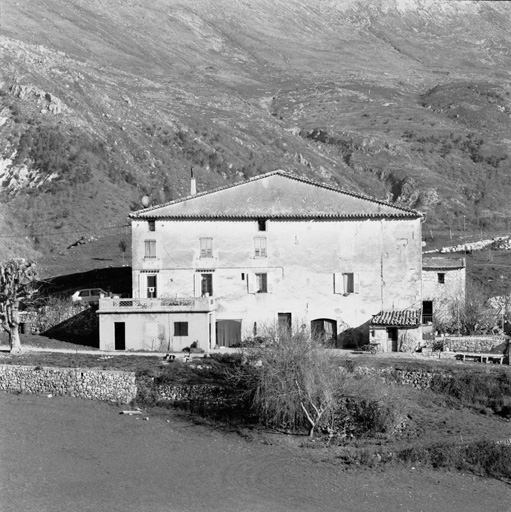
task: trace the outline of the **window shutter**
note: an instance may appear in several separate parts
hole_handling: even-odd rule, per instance
[[[354,273],[353,276],[353,292],[356,293],[360,293],[360,288],[359,273]]]
[[[256,278],[255,274],[251,273],[249,273],[248,275],[247,273],[248,293],[255,294],[256,292]]]
[[[273,273],[269,272],[268,274],[267,272],[267,293],[273,293],[274,291],[274,284]]]
[[[343,280],[343,285],[344,293],[350,293],[349,285],[349,281],[350,275],[346,273],[345,272],[342,276]]]
[[[194,297],[201,297],[202,295],[202,283],[201,274],[199,273],[195,273],[194,276]]]
[[[334,293],[337,294],[343,294],[344,292],[344,277],[342,273],[334,273]]]
[[[143,282],[142,274],[139,274],[138,277],[138,289],[134,298],[145,298],[145,292],[143,291],[145,288]]]

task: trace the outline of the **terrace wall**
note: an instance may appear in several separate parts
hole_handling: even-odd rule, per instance
[[[12,392],[20,392],[30,394],[44,394],[61,395],[112,402],[128,403],[136,397],[137,387],[134,372],[113,371],[72,368],[56,368],[10,365],[0,365],[0,390]]]

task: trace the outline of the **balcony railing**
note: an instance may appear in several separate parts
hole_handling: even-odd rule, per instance
[[[216,308],[216,303],[212,297],[194,298],[163,298],[102,298],[99,302],[99,311],[112,310],[121,312],[140,311],[153,311],[157,310],[162,311],[210,311]]]

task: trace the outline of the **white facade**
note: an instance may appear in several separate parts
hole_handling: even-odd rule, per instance
[[[431,256],[424,258],[422,275],[423,315],[423,323],[427,325],[431,323],[432,329],[449,325],[457,315],[457,310],[463,309],[465,300],[466,282],[466,266],[464,258],[452,258],[444,256]]]

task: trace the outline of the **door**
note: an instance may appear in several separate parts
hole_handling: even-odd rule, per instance
[[[337,337],[337,321],[330,319],[317,319],[312,321],[311,322],[311,333],[313,337],[320,340],[324,342],[329,342],[336,341]]]
[[[225,347],[238,346],[241,341],[241,320],[218,320],[216,324],[216,341],[217,345],[221,347]]]
[[[156,298],[157,296],[157,276],[155,275],[148,275],[147,278],[147,298]]]
[[[282,335],[290,335],[291,333],[292,321],[292,317],[291,313],[278,313],[278,326],[279,334]]]
[[[115,346],[115,350],[125,350],[126,346],[125,341],[125,323],[123,322],[115,322],[114,325],[114,334]]]
[[[423,301],[422,306],[422,324],[426,325],[431,324],[432,324],[433,320],[433,301]]]
[[[202,297],[211,296],[213,296],[213,274],[209,273],[206,273],[201,275],[201,293]]]
[[[387,328],[388,347],[389,346],[391,346],[391,351],[393,352],[397,352],[398,350],[398,329],[394,327]]]

